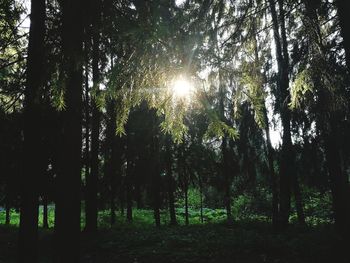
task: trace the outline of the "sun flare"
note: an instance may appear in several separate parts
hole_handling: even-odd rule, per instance
[[[184,98],[190,96],[191,93],[193,89],[193,85],[189,81],[184,78],[180,77],[182,78],[175,79],[172,84],[172,90],[175,96]]]

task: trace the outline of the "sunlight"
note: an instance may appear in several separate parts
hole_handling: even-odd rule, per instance
[[[189,96],[193,90],[193,86],[190,81],[189,81],[182,77],[179,78],[175,79],[174,79],[171,86],[173,91],[174,95],[178,97],[185,98]]]

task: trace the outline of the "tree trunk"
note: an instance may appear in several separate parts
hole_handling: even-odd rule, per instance
[[[343,44],[345,52],[346,57],[346,61],[349,72],[350,72],[350,31],[349,24],[350,22],[348,10],[348,6],[349,2],[345,0],[336,0],[335,2],[337,7],[338,13],[339,22],[341,30],[341,34],[343,39]]]
[[[189,218],[188,203],[188,185],[186,181],[185,186],[184,192],[185,196],[185,224],[186,226],[189,225]]]
[[[62,14],[62,43],[63,61],[62,65],[63,69],[62,75],[64,83],[65,91],[64,97],[66,106],[63,115],[63,137],[61,157],[61,170],[57,177],[57,187],[56,212],[55,239],[56,237],[55,255],[58,263],[74,263],[79,262],[80,247],[79,243],[80,229],[80,211],[81,179],[81,161],[82,139],[82,64],[83,60],[82,53],[83,28],[82,9],[84,6],[83,2],[78,0],[74,1],[66,0],[61,0]]]
[[[126,158],[127,160],[126,179],[125,177],[126,189],[126,195],[127,215],[127,221],[130,222],[132,221],[132,201],[133,203],[132,196],[132,178],[133,166],[132,159],[131,140],[130,136],[131,136],[128,125],[127,123],[127,150]]]
[[[318,116],[317,123],[321,130],[321,134],[324,141],[326,163],[328,170],[333,200],[333,207],[335,218],[335,223],[338,230],[342,235],[350,236],[349,225],[350,215],[350,206],[347,205],[350,197],[349,187],[346,173],[343,172],[340,151],[341,147],[338,139],[341,138],[338,128],[341,119],[337,112],[332,111],[329,115],[329,109],[326,108],[328,96],[325,91],[327,89],[322,82],[320,76],[314,77],[315,86],[320,87],[318,94],[318,102],[320,111]],[[306,20],[309,30],[310,40],[317,39],[316,44],[321,57],[325,60],[327,59],[326,48],[322,41],[322,33],[315,6],[312,5],[312,2],[305,0],[306,14]],[[344,46],[347,58],[347,65],[349,69],[349,49],[347,39],[349,40],[349,28],[344,24],[345,18],[345,1],[337,0],[338,14],[340,22],[341,30],[344,40]]]
[[[9,202],[8,197],[6,197],[7,201],[6,199],[5,210],[6,210],[5,213],[6,213],[5,218],[5,223],[6,225],[10,225],[10,206]]]
[[[276,52],[278,67],[278,81],[277,85],[281,95],[279,103],[281,119],[283,128],[282,145],[280,167],[280,194],[279,221],[279,228],[284,229],[288,226],[291,204],[291,182],[293,175],[294,156],[292,147],[290,123],[291,116],[290,115],[290,111],[288,105],[290,101],[289,90],[289,59],[284,17],[283,1],[278,0],[280,14],[278,19],[274,0],[269,0],[273,25],[274,37],[276,48]]]
[[[326,162],[328,170],[332,195],[333,207],[335,219],[335,222],[338,232],[342,234],[344,237],[349,238],[350,232],[350,205],[349,201],[350,199],[350,195],[349,184],[347,175],[341,168],[341,159],[339,150],[340,146],[338,140],[339,134],[336,129],[337,121],[339,119],[334,116],[333,120],[330,121],[331,125],[330,132],[325,135],[325,146]]]
[[[166,138],[166,170],[168,194],[169,209],[170,221],[170,225],[177,225],[176,213],[175,208],[175,202],[173,186],[172,168],[172,164],[171,143],[171,139],[169,135],[167,135]]]
[[[277,183],[277,178],[274,166],[273,152],[274,152],[272,145],[270,136],[269,123],[266,107],[264,107],[265,129],[266,138],[267,154],[268,164],[270,176],[270,180],[272,195],[272,224],[275,229],[279,228],[278,227],[278,207],[279,201]]]
[[[47,194],[44,194],[43,197],[43,228],[47,229],[49,228],[48,221],[48,199]]]
[[[125,197],[124,186],[122,185],[121,184],[119,194],[120,208],[120,212],[122,217],[123,217],[125,213],[124,209],[125,211],[124,207],[125,209],[125,200],[124,195]]]
[[[278,225],[278,214],[279,202],[277,182],[277,178],[274,166],[274,150],[272,146],[269,127],[270,126],[270,122],[268,117],[266,105],[264,100],[263,108],[262,108],[265,126],[264,129],[266,137],[266,154],[268,163],[269,175],[270,182],[272,195],[272,224],[274,229],[277,229]],[[255,48],[255,59],[258,63],[260,60],[259,56],[258,43],[256,36],[255,37],[256,31],[256,25],[257,21],[254,18],[254,35],[253,39]]]
[[[96,92],[95,96],[92,97],[92,117],[91,140],[91,172],[87,179],[86,214],[86,226],[85,230],[89,232],[93,233],[97,231],[98,206],[97,197],[98,186],[99,170],[99,152],[100,120],[100,113],[97,102],[99,94],[100,71],[99,66],[99,61],[100,31],[99,33],[100,28],[101,6],[100,0],[94,0],[92,5],[93,9],[93,16],[92,37],[93,41],[92,54],[92,63],[93,85],[94,92]]]
[[[85,132],[84,136],[85,142],[84,163],[85,169],[85,178],[84,200],[88,199],[87,198],[87,181],[89,177],[90,179],[90,105],[89,100],[90,102],[89,95],[89,43],[88,45],[89,40],[87,36],[88,34],[85,29],[86,38],[84,43],[85,63],[85,79],[84,83],[85,91],[84,89],[85,95],[84,105],[85,123]],[[86,210],[86,202],[85,205],[84,209]]]
[[[222,172],[224,179],[224,205],[226,210],[227,220],[230,223],[232,220],[231,199],[231,183],[229,179],[229,174],[228,159],[227,144],[227,140],[226,136],[223,136],[221,149],[222,151]]]
[[[38,252],[38,203],[39,191],[38,187],[41,170],[41,162],[35,152],[41,153],[41,131],[40,127],[41,123],[40,97],[42,92],[44,83],[43,76],[45,76],[45,69],[44,65],[45,61],[44,49],[45,27],[45,21],[46,11],[45,0],[31,0],[31,20],[29,36],[27,63],[27,74],[25,94],[24,109],[24,166],[20,189],[21,193],[19,241],[19,262],[37,262]]]
[[[204,223],[203,210],[203,187],[201,182],[200,185],[200,219],[202,224]]]
[[[152,111],[153,126],[152,129],[153,130],[152,135],[152,146],[151,144],[153,154],[152,161],[152,176],[153,180],[152,184],[153,190],[153,205],[154,213],[155,225],[159,228],[161,224],[160,215],[160,187],[161,181],[160,168],[159,143],[158,124],[158,119],[155,111]]]
[[[298,179],[297,173],[295,173],[293,177],[293,192],[295,200],[296,210],[297,211],[298,223],[301,225],[305,225],[305,217],[302,199],[302,196]]]
[[[107,98],[107,117],[106,140],[106,154],[105,158],[106,164],[106,170],[105,168],[106,174],[104,178],[109,179],[110,185],[110,204],[111,224],[112,226],[115,222],[115,182],[117,167],[116,153],[117,149],[115,132],[116,130],[116,109],[115,111],[116,105],[114,98]]]

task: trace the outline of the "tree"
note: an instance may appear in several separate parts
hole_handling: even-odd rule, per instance
[[[336,0],[335,3],[337,7],[338,15],[339,20],[341,29],[341,34],[343,38],[343,44],[345,51],[347,67],[350,72],[350,30],[348,26],[347,25],[349,24],[349,20],[348,15],[346,11],[348,10],[347,2],[344,0]]]
[[[100,70],[99,66],[100,56],[100,40],[101,6],[100,0],[93,0],[92,3],[92,41],[92,64],[93,86],[93,92],[95,93],[92,97],[92,107],[91,150],[91,172],[88,174],[86,184],[87,189],[86,194],[86,225],[85,230],[93,233],[97,231],[97,220],[98,214],[97,199],[99,171],[99,151],[100,145],[99,141],[100,129],[100,115],[98,100],[100,92],[99,87],[100,83]]]
[[[38,250],[38,215],[39,181],[40,175],[43,171],[40,157],[42,144],[41,139],[41,95],[43,90],[45,65],[44,41],[45,33],[45,0],[31,1],[31,20],[29,36],[27,67],[27,76],[24,107],[24,173],[21,179],[21,209],[20,220],[19,243],[19,262],[36,262]],[[40,156],[34,154],[35,150]]]
[[[284,4],[283,1],[278,1],[279,7],[279,19],[277,14],[275,2],[271,0],[269,0],[273,25],[274,38],[276,49],[276,58],[278,66],[278,77],[277,84],[280,96],[279,101],[280,105],[279,105],[283,129],[281,161],[280,166],[280,200],[279,221],[279,225],[283,230],[288,224],[290,211],[291,193],[291,185],[293,174],[293,161],[294,159],[292,146],[290,126],[291,114],[288,106],[290,99],[288,92],[289,86],[289,61],[288,46],[286,32]]]
[[[62,13],[62,46],[63,60],[61,73],[65,90],[64,96],[65,108],[63,112],[62,140],[61,153],[61,170],[57,177],[57,181],[58,195],[56,201],[56,219],[55,228],[56,250],[56,257],[58,262],[79,262],[80,211],[81,175],[82,124],[82,72],[83,56],[82,51],[83,29],[83,22],[81,8],[83,5],[83,1],[76,1],[62,0],[60,2]]]

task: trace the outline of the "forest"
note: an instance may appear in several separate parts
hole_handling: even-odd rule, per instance
[[[300,263],[349,262],[350,222],[350,11],[347,0],[11,0],[0,0],[0,262],[38,263],[119,262],[141,263],[174,262]]]

